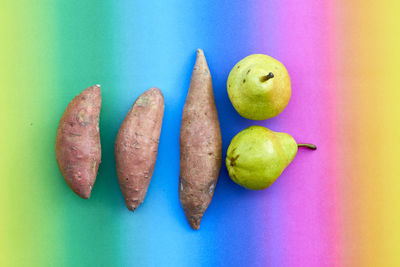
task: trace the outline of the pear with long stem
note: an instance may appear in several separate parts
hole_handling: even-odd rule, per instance
[[[316,150],[316,146],[308,143],[301,143],[297,144],[293,137],[286,133],[276,132],[261,126],[251,126],[238,133],[232,140],[230,145],[227,150],[226,165],[231,179],[238,184],[246,188],[254,190],[260,190],[269,187],[281,175],[284,170],[293,160],[297,152],[299,147],[304,147],[309,149]]]

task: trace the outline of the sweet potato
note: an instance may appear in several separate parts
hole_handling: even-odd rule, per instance
[[[101,159],[101,148],[99,130],[99,119],[101,104],[101,93],[99,85],[94,85],[84,90],[69,103],[60,120],[56,136],[55,149],[56,158],[60,170],[65,180],[69,186],[76,194],[85,199],[89,198],[96,178],[98,169]]]
[[[179,190],[180,200],[188,220],[192,228],[196,230],[200,228],[200,222],[205,211],[208,207],[211,201],[220,171],[222,155],[222,146],[221,135],[217,111],[214,98],[211,76],[203,51],[198,48],[196,62],[192,74],[189,90],[184,106],[181,125],[180,140],[180,177]]]
[[[164,101],[162,93],[159,89],[154,87],[148,90],[138,97],[125,118],[118,132],[115,144],[115,152],[117,175],[127,208],[133,212],[144,200],[154,169],[156,161],[160,134],[164,110]]]

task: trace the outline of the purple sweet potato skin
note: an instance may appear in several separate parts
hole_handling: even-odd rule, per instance
[[[222,155],[222,145],[220,127],[214,97],[211,76],[203,51],[198,48],[196,61],[192,75],[189,90],[183,111],[180,136],[180,177],[179,190],[180,200],[188,220],[192,228],[196,230],[200,228],[200,222],[205,211],[208,207],[211,201],[220,171]]]
[[[161,130],[164,111],[164,100],[161,91],[157,88],[153,87],[138,97],[123,121],[118,133],[115,144],[115,152],[117,175],[126,205],[129,210],[133,211],[144,201],[150,181],[152,177],[156,161],[160,134]]]
[[[101,149],[99,129],[99,119],[101,104],[101,93],[99,85],[95,85],[84,90],[69,103],[60,120],[56,136],[55,149],[56,159],[60,170],[65,180],[69,186],[76,194],[85,199],[89,198],[96,179],[98,169],[101,159]]]

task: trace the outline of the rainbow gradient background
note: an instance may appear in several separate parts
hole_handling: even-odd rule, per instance
[[[400,19],[400,1],[327,0],[181,1],[3,0],[0,9],[0,266],[400,266]],[[222,132],[224,155],[232,137],[247,126],[256,124],[291,133],[299,141],[316,143],[318,151],[300,150],[295,159],[273,186],[263,191],[247,191],[231,182],[223,165],[213,200],[204,217],[199,231],[191,231],[179,202],[178,193],[180,119],[195,58],[196,47],[204,50],[211,70]],[[154,85],[163,90],[166,105],[157,163],[145,202],[133,214],[126,209],[117,180],[113,152],[114,140],[122,120],[137,96]],[[90,200],[80,199],[70,190],[60,174],[55,160],[54,143],[59,119],[69,101],[82,90],[96,83],[101,84],[103,100],[100,127],[103,155],[96,183]],[[230,70],[237,61],[252,53],[265,53],[278,59],[286,65],[292,80],[292,99],[283,113],[273,119],[257,122],[241,118],[232,107],[226,92],[226,80]]]

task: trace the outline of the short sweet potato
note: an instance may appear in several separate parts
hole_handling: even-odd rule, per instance
[[[149,184],[152,177],[156,161],[164,110],[164,101],[162,93],[159,89],[154,87],[148,90],[138,97],[125,118],[119,130],[115,143],[115,152],[117,175],[127,208],[133,212],[143,201],[146,195]]]
[[[69,186],[76,194],[85,199],[89,198],[96,179],[98,169],[101,159],[101,148],[99,130],[99,119],[101,104],[101,93],[99,85],[94,85],[84,90],[69,103],[60,120],[56,136],[55,149],[56,158],[60,170],[65,180]]]
[[[198,48],[196,62],[192,74],[189,90],[184,107],[181,124],[180,141],[180,179],[179,190],[180,200],[188,220],[192,228],[196,230],[200,228],[200,222],[205,211],[208,207],[211,201],[220,171],[222,155],[222,145],[220,127],[214,97],[211,76],[203,51]]]

